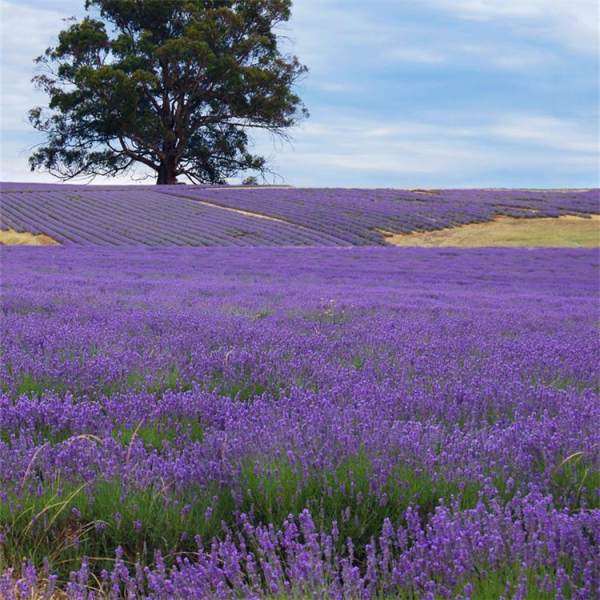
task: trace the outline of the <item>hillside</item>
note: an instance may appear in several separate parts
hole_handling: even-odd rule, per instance
[[[5,183],[0,185],[0,227],[3,243],[123,246],[129,245],[204,246],[365,246],[393,244],[398,245],[460,245],[464,235],[456,236],[457,229],[476,224],[492,224],[492,228],[475,229],[475,242],[466,233],[470,245],[510,245],[526,245],[529,235],[533,241],[531,245],[597,246],[599,241],[597,220],[589,217],[600,213],[600,190],[417,190],[273,187],[249,188],[229,186],[109,186]],[[559,223],[564,235],[548,235],[548,226],[555,230]],[[515,230],[516,223],[524,233],[511,236]],[[499,223],[501,230],[511,229],[507,235],[498,234]],[[550,219],[565,216],[580,217],[576,219]],[[449,243],[443,231],[452,231]]]

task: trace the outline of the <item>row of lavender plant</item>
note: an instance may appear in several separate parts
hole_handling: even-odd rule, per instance
[[[591,598],[600,593],[600,428],[597,252],[580,250],[402,250],[390,248],[316,249],[139,249],[3,249],[0,448],[0,595],[19,599],[63,590],[72,598],[110,597],[193,598],[220,597]]]

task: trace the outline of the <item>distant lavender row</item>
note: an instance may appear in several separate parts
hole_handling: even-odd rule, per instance
[[[184,598],[284,597],[383,598],[527,598],[542,590],[547,597],[592,598],[600,594],[600,341],[597,334],[599,254],[592,250],[442,250],[379,248],[315,249],[246,248],[171,249],[3,248],[0,425],[0,559],[9,570],[0,582],[0,595],[28,597],[47,580],[77,598],[87,598],[90,585],[114,597]]]
[[[169,192],[207,199],[218,205],[243,209],[281,218],[319,231],[337,235],[356,245],[381,244],[381,231],[404,233],[420,230],[431,230],[477,222],[488,221],[499,215],[518,217],[555,217],[568,214],[587,215],[600,213],[600,190],[581,191],[475,190],[440,190],[423,192],[385,189],[366,190],[358,189],[222,189],[208,188],[200,189],[187,188]]]
[[[600,191],[455,190],[417,191],[388,190],[264,188],[258,189],[206,186],[69,186],[46,184],[1,184],[0,227],[46,234],[63,243],[111,245],[289,246],[380,245],[385,244],[383,232],[397,233],[436,229],[492,219],[499,215],[518,217],[554,217],[567,214],[587,215],[600,213]],[[258,216],[246,215],[217,207],[247,211]],[[198,201],[206,201],[217,206],[209,206]],[[260,214],[272,219],[259,219]]]

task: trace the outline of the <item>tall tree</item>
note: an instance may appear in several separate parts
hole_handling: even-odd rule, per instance
[[[86,0],[85,7],[90,14],[59,33],[57,44],[35,60],[46,67],[46,72],[33,78],[34,83],[49,95],[49,108],[34,107],[29,114],[31,124],[46,135],[45,142],[29,158],[31,170],[43,169],[65,180],[81,175],[118,175],[140,164],[156,172],[158,184],[172,184],[180,174],[195,182],[222,183],[228,177],[245,170],[265,171],[266,159],[249,152],[249,130],[261,128],[284,138],[286,129],[308,114],[293,86],[306,70],[296,57],[282,54],[275,26],[289,19],[291,0]]]

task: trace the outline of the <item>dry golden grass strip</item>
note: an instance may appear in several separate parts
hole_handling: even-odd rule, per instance
[[[600,215],[593,215],[587,218],[569,215],[556,218],[524,218],[498,217],[491,221],[425,232],[416,232],[405,234],[395,234],[382,231],[387,243],[394,246],[417,247],[600,247]]]
[[[12,229],[0,230],[0,245],[32,245],[37,246],[60,245],[59,242],[44,234],[35,234],[28,232],[19,232]]]

